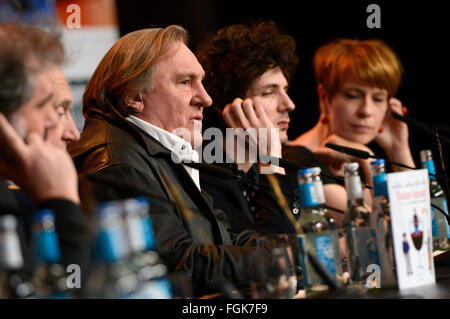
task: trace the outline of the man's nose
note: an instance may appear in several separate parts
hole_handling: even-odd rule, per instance
[[[204,84],[200,84],[197,91],[197,96],[198,100],[196,104],[197,104],[202,107],[207,107],[211,106],[213,102],[212,99],[207,92],[203,85]]]
[[[68,142],[73,141],[78,141],[80,138],[80,133],[77,128],[70,113],[68,112],[66,119],[66,124],[67,122],[66,128],[63,135],[63,140]]]
[[[285,111],[290,112],[294,110],[296,106],[287,93],[288,92],[283,92],[282,95],[282,99],[280,105],[280,111]]]

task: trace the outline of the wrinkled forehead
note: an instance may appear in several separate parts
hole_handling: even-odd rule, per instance
[[[205,73],[202,66],[197,59],[195,55],[184,43],[180,41],[175,41],[171,46],[167,53],[163,56],[161,60],[158,64],[157,68],[166,68],[170,70],[174,73],[182,73],[191,74],[192,76],[203,77]]]

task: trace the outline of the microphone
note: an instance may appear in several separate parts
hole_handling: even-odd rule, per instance
[[[423,131],[423,132],[433,136],[436,136],[436,132],[431,129],[431,128],[419,121],[410,117],[398,114],[399,113],[391,112],[392,116],[396,119]],[[450,144],[450,139],[447,137],[440,134],[439,135],[439,140],[443,141]]]
[[[378,157],[374,155],[372,155],[368,152],[361,150],[340,145],[330,143],[326,143],[325,146],[332,149],[358,158],[365,159],[371,158],[376,159],[381,159],[381,157]],[[417,169],[416,168],[408,166],[404,164],[396,162],[389,161],[385,161],[391,164],[409,169],[413,170]]]
[[[334,150],[363,159],[374,158],[374,159],[378,159],[379,158],[373,155],[372,155],[368,152],[361,150],[352,148],[330,143],[326,143],[325,146]]]
[[[327,147],[346,154],[356,157],[364,159],[372,158],[377,159],[383,159],[385,158],[375,156],[365,151],[339,145],[330,143],[328,143],[324,145]],[[386,164],[387,163],[413,170],[417,170],[417,168],[408,166],[401,163],[386,160]],[[445,181],[448,180],[448,179],[436,174],[429,173],[429,175],[433,176],[437,178]]]

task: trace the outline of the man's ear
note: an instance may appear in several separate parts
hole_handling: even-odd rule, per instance
[[[143,97],[141,93],[140,93],[133,97],[127,96],[125,99],[126,104],[131,107],[133,107],[139,113],[141,113],[143,111],[144,107],[144,101]]]

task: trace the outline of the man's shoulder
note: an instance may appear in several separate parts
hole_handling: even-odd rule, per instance
[[[86,157],[93,153],[102,153],[102,156],[108,157],[108,161],[111,161],[115,155],[123,153],[127,154],[145,151],[145,146],[139,140],[139,133],[133,132],[131,128],[126,126],[126,122],[121,125],[115,124],[103,119],[92,118],[87,120],[79,141],[71,142],[68,147],[68,151],[75,160]]]

